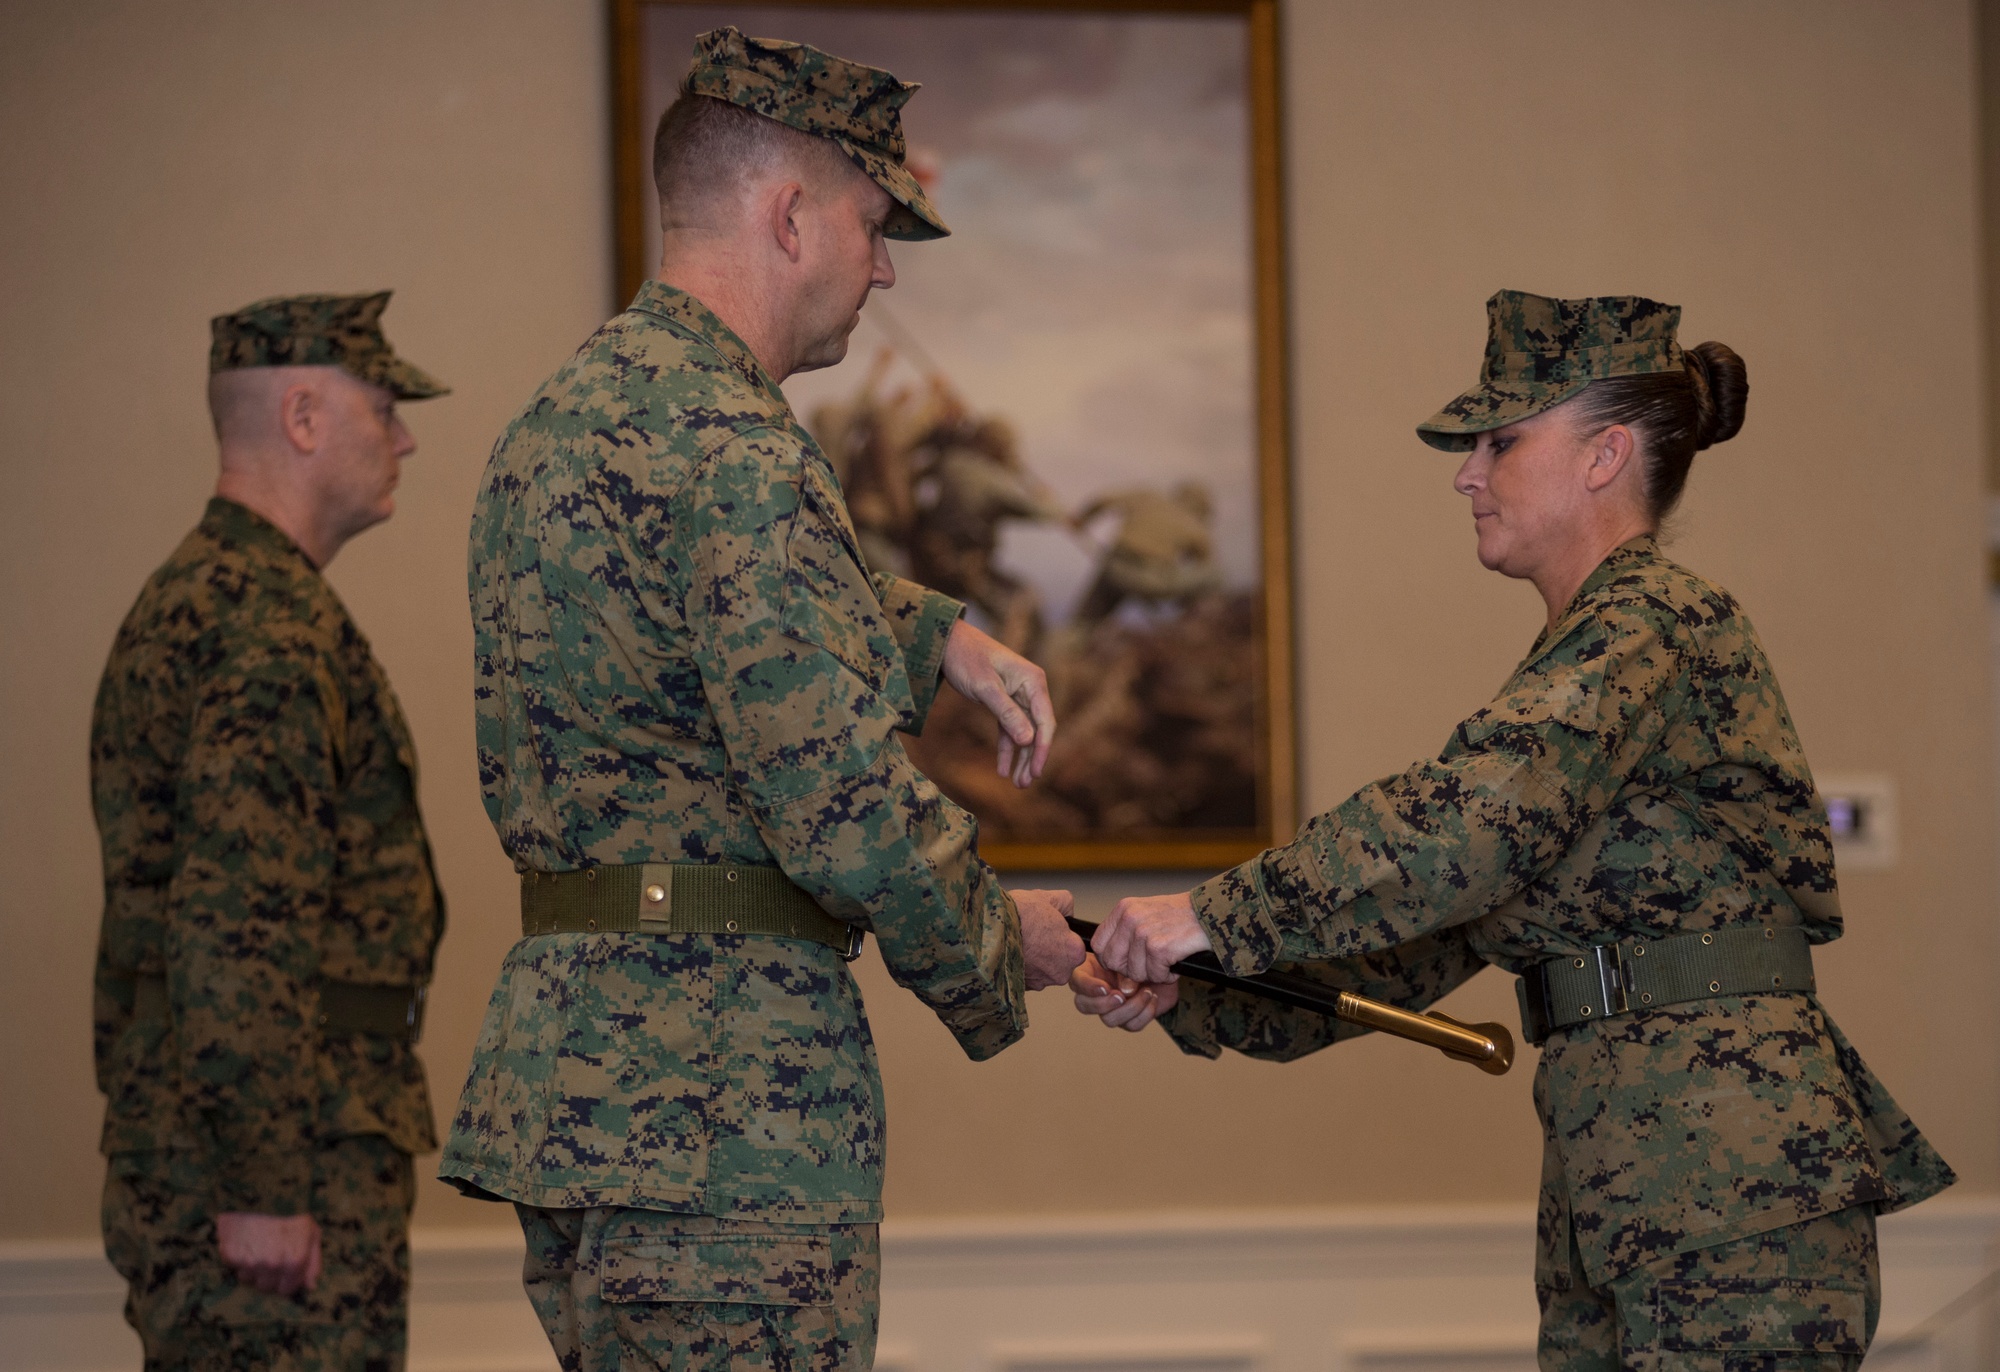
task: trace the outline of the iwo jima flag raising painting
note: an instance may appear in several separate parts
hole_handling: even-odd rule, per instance
[[[994,773],[994,726],[983,710],[945,690],[910,751],[920,767],[981,820],[981,851],[997,865],[1018,867],[1221,867],[1291,836],[1295,807],[1273,8],[1263,0],[1149,7],[717,5],[616,0],[614,20],[620,305],[658,262],[658,223],[650,177],[651,129],[675,93],[697,34],[728,23],[755,35],[807,42],[924,85],[902,112],[913,167],[954,232],[923,246],[892,245],[898,283],[870,299],[843,364],[790,379],[785,391],[837,469],[867,562],[965,600],[973,619],[1048,670],[1061,723],[1046,774],[1022,792]]]

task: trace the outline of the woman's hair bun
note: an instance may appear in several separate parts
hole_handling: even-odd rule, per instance
[[[1748,387],[1746,366],[1740,356],[1726,345],[1710,340],[1684,352],[1684,362],[1695,392],[1698,413],[1694,431],[1695,449],[1699,451],[1734,437],[1744,424]]]

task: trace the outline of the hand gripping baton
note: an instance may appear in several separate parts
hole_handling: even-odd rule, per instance
[[[1498,1023],[1466,1024],[1434,1011],[1419,1014],[1282,972],[1270,971],[1245,978],[1224,971],[1211,952],[1201,952],[1174,964],[1170,970],[1177,975],[1243,992],[1271,1001],[1311,1011],[1434,1047],[1449,1057],[1471,1063],[1490,1075],[1506,1074],[1514,1061],[1515,1044],[1509,1029]],[[1099,925],[1071,917],[1066,921],[1088,946]]]

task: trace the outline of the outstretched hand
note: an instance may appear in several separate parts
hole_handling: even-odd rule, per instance
[[[961,618],[953,627],[946,644],[943,666],[944,678],[962,694],[988,709],[999,725],[997,771],[1020,789],[1029,786],[1043,771],[1057,725],[1043,669]]]
[[[1067,925],[1067,918],[1074,912],[1071,892],[1060,890],[1020,889],[1009,891],[1018,909],[1027,986],[1030,991],[1065,984],[1072,971],[1087,957],[1083,942]]]
[[[1104,968],[1095,955],[1088,955],[1077,969],[1071,973],[1068,984],[1079,1012],[1098,1016],[1105,1025],[1137,1033],[1172,1008],[1178,1001],[1179,980],[1176,976],[1159,983],[1140,983]]]
[[[1171,965],[1195,953],[1212,948],[1209,938],[1195,917],[1190,892],[1180,894],[1124,898],[1092,938],[1092,949],[1102,966],[1139,984],[1156,984],[1172,979]]]

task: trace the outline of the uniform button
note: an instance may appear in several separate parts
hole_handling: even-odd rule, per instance
[[[666,892],[663,886],[658,883],[646,886],[644,893],[645,899],[649,902],[658,904],[665,899]]]

